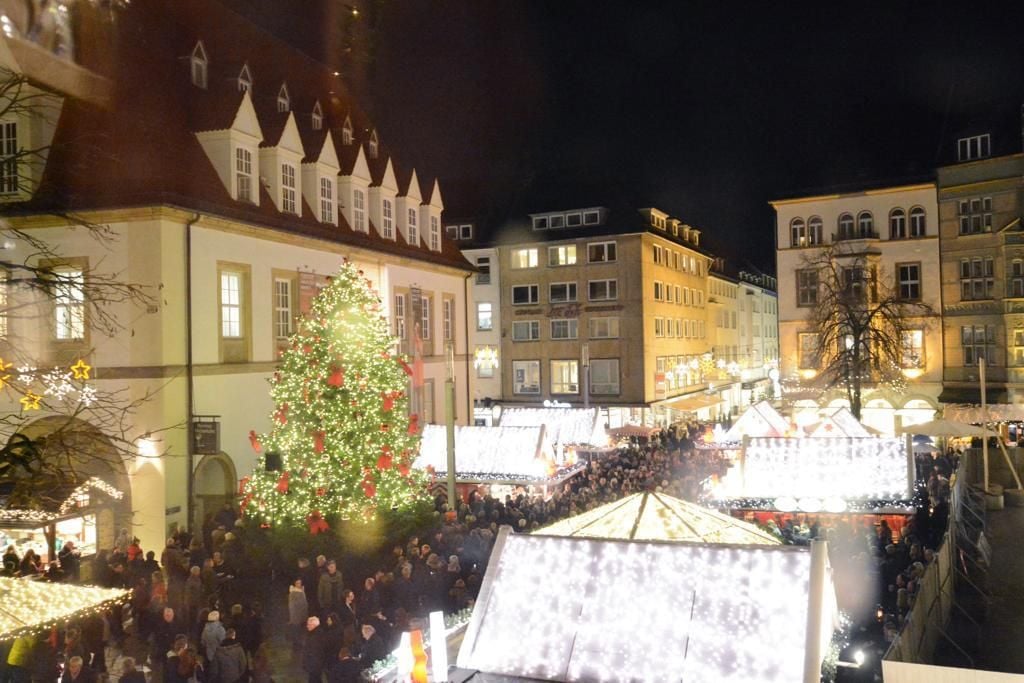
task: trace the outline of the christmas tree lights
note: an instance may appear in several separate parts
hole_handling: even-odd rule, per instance
[[[361,272],[346,260],[337,276],[315,297],[310,314],[293,338],[270,382],[274,405],[271,432],[260,435],[250,433],[251,446],[260,454],[254,474],[242,481],[242,513],[267,524],[307,524],[312,534],[327,530],[330,517],[371,519],[379,507],[404,509],[426,498],[426,474],[411,467],[420,441],[416,415],[408,415],[407,387],[411,370],[405,359],[392,353],[394,340],[381,313],[380,301]]]

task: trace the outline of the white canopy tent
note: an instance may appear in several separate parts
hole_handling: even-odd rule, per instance
[[[901,431],[907,434],[922,434],[935,437],[952,438],[968,436],[983,438],[985,445],[983,449],[983,486],[987,492],[989,486],[989,474],[987,440],[990,437],[995,437],[1000,450],[1015,480],[1018,489],[1024,488],[1012,460],[1006,450],[998,433],[985,427],[957,421],[948,418],[944,418],[922,423],[905,426]]]
[[[758,437],[763,436],[785,436],[791,429],[790,423],[767,401],[760,401],[747,409],[733,424],[720,440],[724,442],[740,442],[744,436]]]
[[[837,623],[835,593],[827,566],[826,543],[816,540],[811,548],[779,545],[720,545],[648,542],[516,534],[507,526],[500,529],[458,658],[458,666],[511,680],[524,679],[562,681],[649,681],[682,680],[692,683],[786,682],[818,683],[823,656]]]
[[[551,444],[567,446],[576,444],[602,446],[606,444],[608,440],[603,428],[598,423],[599,416],[596,408],[585,409],[561,408],[505,408],[502,412],[500,421],[501,427],[545,427]]]
[[[823,409],[819,414],[819,421],[804,428],[806,435],[814,437],[857,437],[861,438],[877,435],[874,431],[870,430],[854,417],[847,407],[834,407]]]

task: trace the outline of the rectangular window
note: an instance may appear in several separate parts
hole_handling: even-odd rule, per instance
[[[236,179],[236,200],[253,202],[252,191],[252,155],[250,150],[237,146],[236,151],[235,165]]]
[[[592,339],[606,339],[619,337],[619,317],[598,317],[589,319],[589,337]]]
[[[535,341],[540,339],[539,325],[539,321],[514,321],[512,325],[512,337],[513,341]]]
[[[459,227],[459,240],[468,240],[472,239],[472,224],[465,224],[460,226]]]
[[[395,294],[394,316],[395,322],[395,335],[399,340],[403,341],[407,339],[406,330],[406,299],[404,294]]]
[[[440,229],[439,218],[435,216],[430,216],[430,249],[434,251],[440,251],[441,247],[440,240]]]
[[[323,176],[320,180],[320,198],[321,218],[322,222],[334,223],[334,217],[333,212],[334,208],[333,193],[333,183],[331,179]]]
[[[588,211],[583,213],[583,221],[585,225],[595,225],[599,224],[600,220],[600,216],[599,212],[595,211]]]
[[[906,301],[919,301],[921,297],[921,263],[899,263],[896,265],[897,273],[897,284],[899,299]]]
[[[615,262],[617,259],[617,253],[616,242],[598,242],[596,243],[591,243],[587,245],[588,253],[588,263],[598,263]]]
[[[55,317],[55,339],[67,341],[83,340],[85,336],[85,295],[84,272],[81,268],[58,268],[53,271],[54,282],[53,293]]]
[[[662,247],[658,245],[653,245],[653,260],[654,264],[659,265],[664,263],[664,251]]]
[[[617,279],[608,279],[606,280],[592,280],[588,282],[588,298],[592,301],[613,300],[617,299]]]
[[[365,193],[360,189],[353,189],[353,229],[360,232],[367,232],[367,227],[365,207]]]
[[[446,233],[449,239],[458,240],[458,226],[452,225],[447,225],[446,228]]]
[[[818,369],[820,361],[819,335],[816,333],[799,333],[798,338],[799,343],[798,354],[799,352],[798,365],[799,369]]]
[[[992,226],[992,197],[974,197],[958,201],[959,234],[964,235],[991,232]]]
[[[958,141],[958,161],[962,162],[989,157],[991,153],[989,133],[975,136],[960,138]]]
[[[961,326],[961,340],[964,366],[975,366],[980,358],[986,358],[986,364],[992,366],[996,365],[995,325],[990,325],[978,326]]]
[[[222,271],[220,276],[221,284],[221,336],[227,338],[242,338],[241,305],[242,274],[237,272]]]
[[[662,301],[665,297],[664,291],[665,289],[663,283],[656,281],[653,284],[653,292],[655,301]]]
[[[582,223],[582,214],[578,212],[566,214],[566,227],[579,227]]]
[[[512,287],[512,301],[513,305],[522,305],[537,304],[539,301],[539,286],[534,284],[529,285],[516,285]]]
[[[296,191],[295,168],[289,164],[282,164],[281,169],[282,199],[282,212],[293,214],[297,214],[296,205]]]
[[[551,339],[556,340],[566,340],[577,339],[578,335],[578,319],[555,319],[550,321],[550,331]]]
[[[490,284],[490,257],[477,257],[476,262],[478,270],[476,277],[476,284],[481,285]]]
[[[590,362],[590,392],[593,394],[614,394],[618,393],[618,358],[593,358]]]
[[[659,338],[664,337],[665,333],[665,320],[660,317],[654,317],[654,337]]]
[[[579,360],[553,360],[550,362],[551,372],[551,394],[575,394],[579,393],[579,382],[578,378]]]
[[[419,246],[419,242],[417,224],[417,216],[416,211],[413,207],[408,210],[408,240],[410,245]]]
[[[572,282],[566,283],[552,283],[549,287],[549,303],[564,303],[577,301],[577,283]]]
[[[493,329],[493,315],[492,304],[488,302],[479,302],[477,305],[477,329],[482,331],[491,330]]]
[[[538,265],[538,248],[524,248],[522,249],[513,249],[511,252],[511,268],[516,269],[536,268]]]
[[[287,339],[292,333],[292,284],[289,279],[277,278],[274,282],[274,330],[276,339]]]
[[[478,378],[493,378],[495,374],[495,369],[492,363],[479,363],[476,368]],[[476,356],[478,357],[486,351],[493,350],[485,346],[480,346],[476,347]]]
[[[565,226],[564,217],[563,215],[553,215],[549,217],[549,227],[553,229],[562,228]]]
[[[541,217],[533,217],[533,230],[546,230],[548,227],[548,219],[545,215]]]
[[[390,199],[382,199],[382,236],[388,239],[394,239],[394,227],[393,204]]]
[[[576,245],[563,245],[561,246],[553,246],[548,248],[548,265],[553,267],[558,266],[575,265],[577,262]]]
[[[454,308],[454,301],[446,298],[442,300],[443,314],[443,338],[445,341],[449,341],[453,339]]]
[[[540,360],[520,360],[512,362],[513,384],[513,393],[518,394],[540,394]]]
[[[972,258],[962,258],[960,264],[960,274],[961,300],[981,300],[994,298],[994,257],[974,257]]]
[[[1024,261],[1016,259],[1011,262],[1007,288],[1008,296],[1014,298],[1020,298],[1024,297]]]
[[[678,285],[673,285],[674,295],[674,300],[675,304],[680,305],[682,304],[682,288]]]
[[[425,341],[431,340],[431,323],[432,319],[431,304],[431,298],[427,296],[421,296],[421,313],[420,338]]]
[[[17,122],[8,121],[0,123],[0,194],[8,194],[17,193],[19,189],[18,158]]]
[[[923,368],[925,364],[924,361],[924,330],[916,329],[918,330],[906,330],[902,332],[902,367],[908,369]]]

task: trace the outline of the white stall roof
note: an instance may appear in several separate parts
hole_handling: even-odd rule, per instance
[[[744,436],[785,436],[790,429],[790,424],[768,401],[761,401],[751,406],[734,422],[732,426],[725,434],[722,441],[727,442],[740,442]]]
[[[586,409],[558,408],[505,408],[501,414],[500,422],[502,427],[534,427],[545,426],[552,443],[561,445],[582,444],[604,445],[607,441],[603,428],[598,424],[598,412],[596,408]]]
[[[455,431],[455,443],[457,480],[469,482],[541,482],[549,479],[557,473],[552,471],[552,449],[544,427],[516,427],[456,426]],[[423,430],[419,454],[413,466],[423,469],[430,465],[440,475],[447,473],[447,438],[446,427],[442,425],[426,425]]]
[[[796,546],[742,546],[657,543],[514,534],[505,526],[500,531],[458,659],[459,667],[501,676],[560,681],[686,681],[690,683],[803,682],[808,640],[817,647],[831,637],[835,621],[835,594],[822,558],[822,593],[811,597],[812,553]],[[812,601],[821,620],[815,638],[806,638]]]

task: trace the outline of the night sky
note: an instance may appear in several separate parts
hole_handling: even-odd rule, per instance
[[[400,159],[441,180],[448,217],[476,217],[494,226],[513,214],[573,207],[559,200],[602,202],[602,195],[661,208],[703,230],[707,245],[739,266],[774,270],[774,214],[767,201],[831,188],[922,179],[947,158],[949,144],[966,122],[1000,116],[1011,123],[1013,151],[1021,151],[1017,115],[1024,98],[1024,3],[818,3],[632,2],[350,1],[362,10],[359,25],[292,12],[295,3],[308,8],[311,0],[236,0],[266,27],[333,65],[340,60],[363,105],[375,119],[383,138]]]

